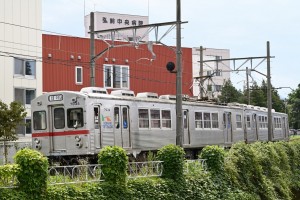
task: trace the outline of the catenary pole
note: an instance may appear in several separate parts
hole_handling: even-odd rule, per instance
[[[268,141],[272,141],[272,95],[271,80],[270,63],[270,44],[268,40],[267,42],[267,95],[268,113]]]
[[[176,13],[177,18],[176,22],[176,64],[177,68],[176,79],[176,112],[177,116],[176,125],[176,145],[183,147],[183,131],[182,102],[182,62],[181,41],[181,4],[180,0],[177,0],[177,9]]]
[[[95,54],[95,46],[94,29],[94,12],[91,12],[90,15],[90,28],[89,26],[90,32],[90,86],[95,86],[95,58],[94,60]]]

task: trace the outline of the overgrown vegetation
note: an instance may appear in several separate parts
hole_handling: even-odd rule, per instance
[[[27,112],[26,114],[25,108],[21,103],[17,102],[11,102],[9,106],[0,100],[0,142],[4,142],[4,151],[5,163],[7,163],[7,156],[8,152],[7,145],[7,141],[13,141],[17,140],[17,135],[16,130],[19,125],[24,125],[24,117],[25,119]]]
[[[259,142],[251,144],[246,144],[241,142],[234,145],[228,150],[218,146],[207,146],[201,152],[200,157],[207,159],[208,172],[198,170],[192,170],[187,174],[183,172],[184,161],[182,148],[172,145],[168,145],[159,150],[158,154],[158,158],[164,160],[164,166],[165,174],[160,178],[148,178],[130,179],[124,184],[126,177],[127,158],[124,150],[118,147],[106,147],[99,156],[99,161],[108,163],[111,167],[105,173],[105,177],[106,181],[97,183],[50,186],[44,187],[43,177],[36,177],[45,171],[44,159],[32,152],[22,151],[15,157],[24,156],[28,156],[43,160],[38,162],[22,157],[22,161],[11,170],[6,167],[0,169],[0,174],[3,174],[4,168],[9,171],[22,170],[26,171],[23,182],[20,180],[20,187],[13,189],[0,189],[0,199],[37,199],[37,197],[31,194],[44,191],[42,199],[63,199],[117,199],[131,200],[150,199],[185,199],[192,200],[196,199],[215,200],[223,199],[228,200],[276,200],[280,199],[285,200],[299,199],[296,195],[300,189],[300,140],[294,140],[290,142],[281,142],[267,143]],[[28,186],[24,186],[25,182],[26,179]],[[42,187],[38,186],[40,183]]]

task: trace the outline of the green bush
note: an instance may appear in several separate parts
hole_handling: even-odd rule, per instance
[[[184,157],[185,153],[183,149],[183,148],[180,147],[172,144],[164,146],[160,149],[159,150],[157,154],[157,159],[161,161],[163,161],[163,171],[162,176],[163,178],[167,178],[174,179],[174,180],[183,178],[184,162]]]
[[[212,146],[206,146],[201,152],[199,157],[203,159],[206,159],[207,167],[210,172],[217,174],[223,173],[224,169],[224,164],[225,152],[224,148],[219,147],[219,146],[214,145]]]
[[[98,156],[98,164],[102,164],[101,168],[104,175],[104,178],[106,182],[115,184],[126,185],[126,181],[128,164],[128,158],[126,154],[126,152],[123,148],[116,146],[110,147],[112,146],[107,146],[101,150]]]
[[[0,182],[0,187],[2,186],[6,186],[5,183],[9,183],[8,182],[13,180],[13,179],[17,174],[19,170],[19,169],[18,165],[14,164],[8,164],[6,165],[0,165],[0,180],[4,181],[5,182]]]
[[[19,182],[19,189],[32,196],[38,198],[44,193],[47,187],[48,167],[48,162],[47,158],[43,156],[40,152],[30,149],[26,148],[17,152],[14,158],[20,169],[17,174],[17,178]]]

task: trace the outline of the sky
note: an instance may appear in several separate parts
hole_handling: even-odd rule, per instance
[[[276,57],[271,59],[271,82],[274,88],[284,87],[277,90],[281,98],[286,98],[292,90],[297,88],[300,82],[299,73],[299,61],[297,61],[300,56],[300,14],[299,10],[300,6],[300,1],[296,0],[195,0],[181,0],[181,20],[189,23],[182,24],[181,41],[183,47],[197,47],[202,46],[207,48],[230,49],[230,58],[261,57],[267,55],[266,44],[269,40],[271,56]],[[84,37],[84,16],[94,11],[149,16],[149,24],[176,21],[176,0],[42,0],[42,26],[45,34],[52,32],[74,36]],[[231,72],[231,78],[234,86],[239,89],[242,89],[246,78],[245,72]],[[176,29],[175,29],[165,37],[162,42],[169,45],[176,46]],[[268,73],[266,61],[256,67],[256,70],[264,74]],[[251,75],[256,82],[260,85],[262,81],[265,77],[253,71]],[[242,66],[245,67],[250,67],[250,61]],[[262,60],[258,60],[253,63],[254,67]],[[236,63],[237,67],[243,63]],[[233,62],[230,67],[233,68]]]

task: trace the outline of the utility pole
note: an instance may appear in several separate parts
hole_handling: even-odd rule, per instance
[[[183,126],[182,97],[182,62],[181,41],[181,4],[180,0],[177,0],[177,9],[176,14],[177,18],[176,23],[176,64],[177,68],[176,79],[176,112],[177,116],[176,125],[176,145],[180,146],[181,148],[183,145]]]
[[[246,74],[247,88],[247,93],[248,105],[250,105],[250,95],[249,80],[249,70],[247,66],[246,68]]]
[[[200,89],[199,87],[200,91],[200,99],[203,99],[203,46],[200,46],[200,75],[199,73],[200,79]]]
[[[90,28],[89,26],[90,32],[90,86],[95,86],[95,45],[94,28],[94,12],[91,12],[90,15]]]
[[[272,141],[272,122],[272,94],[271,81],[270,64],[270,44],[268,40],[267,42],[267,87],[267,95],[268,113],[268,141]]]

